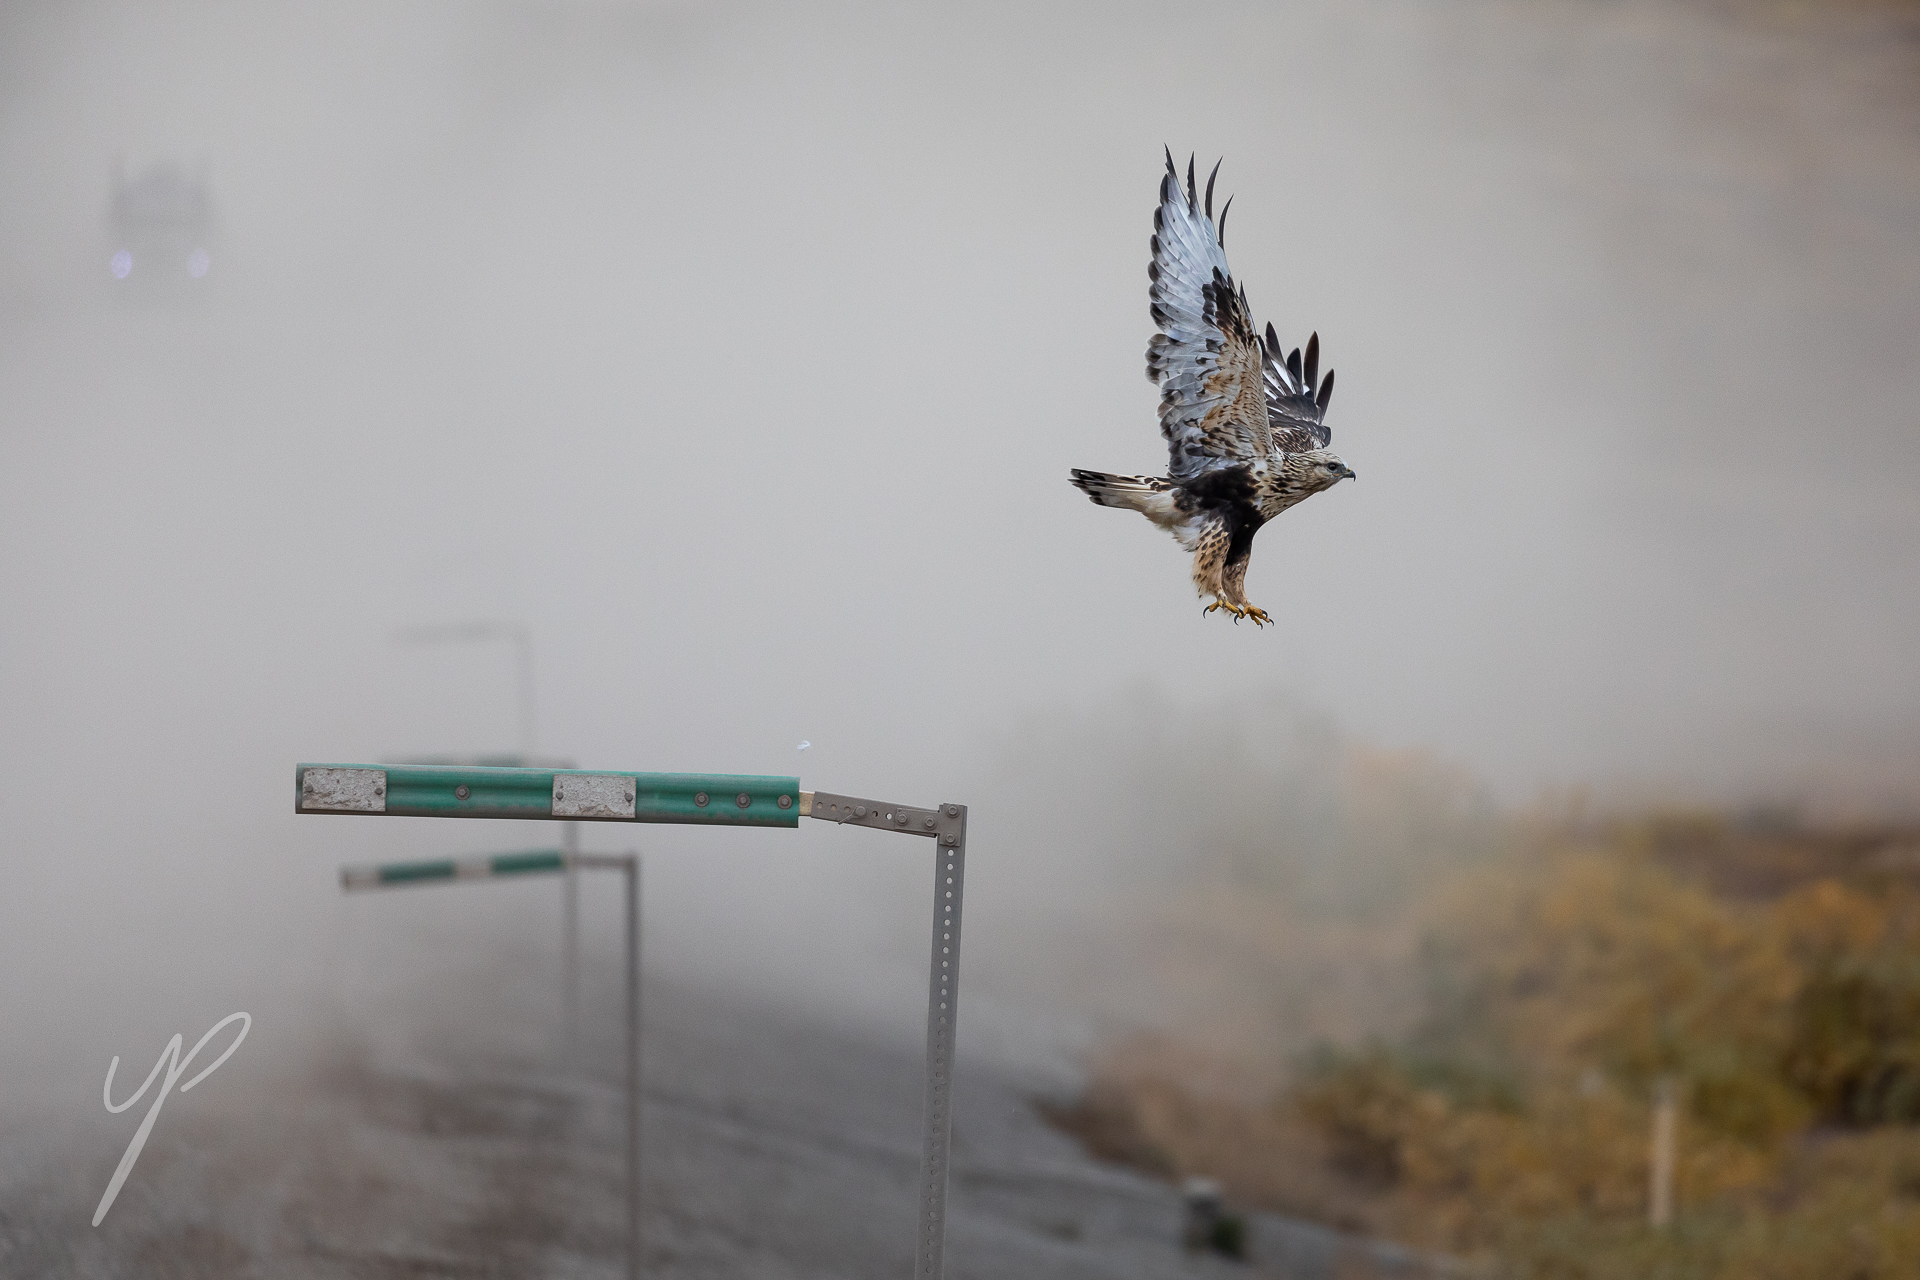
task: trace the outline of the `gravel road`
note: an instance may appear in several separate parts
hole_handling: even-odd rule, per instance
[[[119,1199],[99,1229],[88,1226],[95,1203],[146,1106],[61,1131],[27,1117],[12,1122],[0,1182],[0,1275],[285,1280],[423,1277],[615,1277],[623,1274],[621,1042],[616,1004],[600,1001],[576,1050],[558,1047],[546,1012],[519,1010],[539,1032],[514,1040],[514,994],[499,990],[491,1018],[459,1020],[446,1003],[410,1035],[371,1040],[344,1032],[296,1070],[235,1060],[194,1094],[172,1096]],[[916,1047],[755,1005],[748,997],[648,984],[644,1124],[644,1274],[660,1277],[782,1278],[911,1275],[920,1065]],[[1345,1276],[1425,1273],[1324,1229],[1259,1217],[1252,1225],[1253,1265],[1184,1256],[1176,1246],[1179,1206],[1172,1187],[1094,1161],[1035,1115],[1037,1080],[963,1058],[958,1077],[948,1268],[953,1277]]]

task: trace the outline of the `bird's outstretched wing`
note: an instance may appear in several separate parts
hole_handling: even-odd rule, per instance
[[[1242,463],[1270,453],[1269,411],[1262,385],[1262,349],[1243,293],[1235,287],[1211,213],[1213,176],[1209,177],[1204,204],[1196,197],[1192,160],[1183,193],[1169,152],[1156,213],[1150,267],[1152,315],[1161,332],[1149,342],[1147,376],[1163,388],[1159,422],[1170,451],[1170,472],[1176,478],[1189,479],[1211,469]]]
[[[1330,369],[1323,381],[1318,379],[1319,345],[1316,331],[1309,339],[1303,360],[1299,347],[1285,355],[1270,322],[1264,332],[1264,378],[1267,415],[1273,446],[1281,452],[1296,453],[1324,449],[1330,445],[1331,434],[1323,419],[1333,389],[1334,373]]]

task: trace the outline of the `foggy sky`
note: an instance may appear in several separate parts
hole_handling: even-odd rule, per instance
[[[1853,813],[1913,808],[1920,739],[1916,393],[1920,393],[1920,116],[1912,20],[1873,7],[1799,18],[1677,5],[1364,1],[1322,6],[893,9],[855,6],[8,5],[0,17],[0,825],[10,881],[0,919],[5,1007],[73,1014],[35,1050],[76,1079],[259,1000],[252,955],[319,986],[390,921],[508,920],[539,896],[344,905],[332,885],[339,862],[547,843],[549,828],[294,818],[292,765],[515,747],[511,647],[402,648],[396,628],[481,617],[523,621],[535,636],[539,748],[593,767],[801,774],[806,786],[919,802],[970,800],[979,858],[1086,858],[1096,851],[1032,847],[994,817],[1039,802],[1048,780],[994,772],[1032,718],[1098,725],[1100,707],[1147,692],[1177,721],[1257,739],[1277,695],[1362,742],[1429,748],[1513,801],[1580,784],[1621,799],[1799,800]],[[1360,476],[1281,519],[1257,540],[1247,591],[1280,622],[1264,634],[1202,616],[1179,549],[1138,517],[1094,508],[1066,484],[1067,468],[1163,469],[1144,363],[1147,242],[1163,143],[1213,162],[1236,200],[1227,248],[1257,316],[1297,343],[1316,328],[1338,380],[1333,443]],[[659,946],[758,972],[798,938],[759,907],[802,902],[878,954],[919,936],[920,860],[826,830],[719,837],[659,830]],[[104,214],[113,160],[206,162],[221,224],[198,297],[116,297]],[[1134,805],[1139,794],[1093,791],[1059,803]],[[910,1008],[918,981],[903,968],[884,999]]]

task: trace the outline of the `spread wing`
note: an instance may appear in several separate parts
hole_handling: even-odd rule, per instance
[[[1330,369],[1323,382],[1317,379],[1319,355],[1317,331],[1308,340],[1303,363],[1301,350],[1297,348],[1285,356],[1271,324],[1266,325],[1264,349],[1264,379],[1267,416],[1274,448],[1286,453],[1308,452],[1329,447],[1331,434],[1323,419],[1333,389],[1334,373]]]
[[[1211,213],[1213,175],[1208,180],[1204,209],[1196,197],[1192,161],[1183,193],[1169,151],[1167,173],[1161,183],[1149,271],[1151,312],[1161,331],[1150,342],[1147,353],[1147,376],[1163,388],[1159,422],[1169,448],[1171,475],[1182,479],[1270,454],[1269,411],[1262,383],[1262,348],[1243,293],[1235,288]]]

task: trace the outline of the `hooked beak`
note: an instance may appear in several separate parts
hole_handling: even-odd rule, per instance
[[[1357,480],[1357,473],[1350,468],[1343,466],[1340,473],[1340,478],[1353,479]]]

